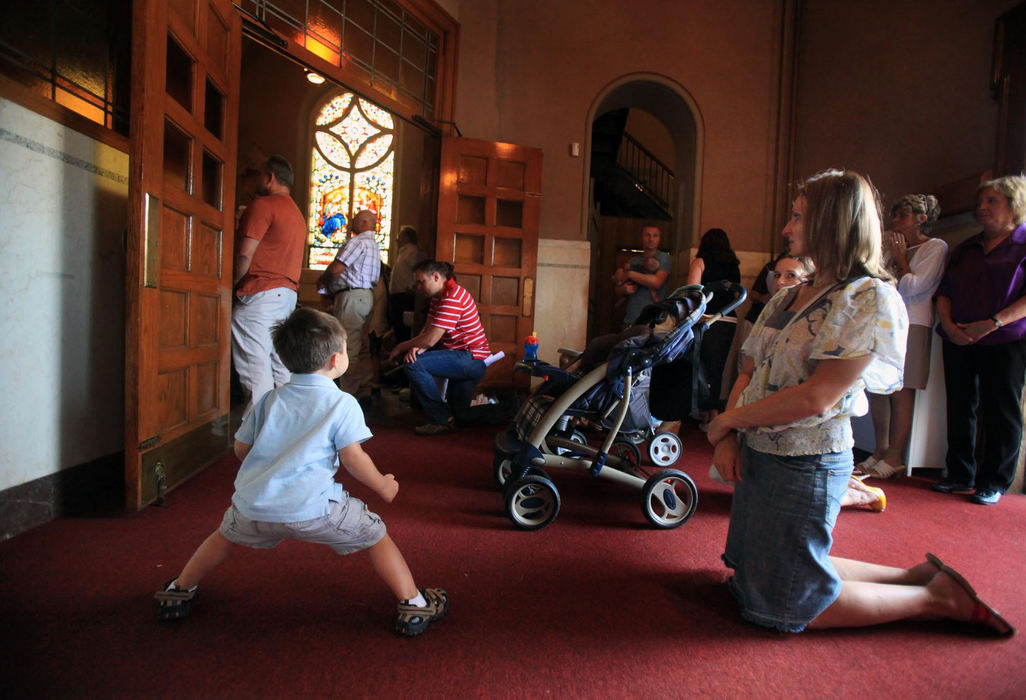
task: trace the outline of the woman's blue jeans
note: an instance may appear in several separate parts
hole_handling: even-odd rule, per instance
[[[431,423],[438,424],[446,423],[450,415],[450,405],[454,416],[458,421],[469,408],[475,386],[485,374],[486,366],[482,360],[474,359],[470,351],[444,350],[434,350],[421,353],[414,362],[405,364],[404,369],[412,390]],[[447,404],[442,398],[436,378],[449,379]]]

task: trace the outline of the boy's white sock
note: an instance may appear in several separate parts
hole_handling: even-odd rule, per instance
[[[405,602],[410,605],[417,607],[426,607],[427,602],[422,593],[418,592],[417,596],[406,601]]]

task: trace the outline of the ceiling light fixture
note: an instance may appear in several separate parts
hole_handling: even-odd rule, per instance
[[[306,69],[306,77],[309,82],[316,85],[323,84],[325,80],[324,76]]]

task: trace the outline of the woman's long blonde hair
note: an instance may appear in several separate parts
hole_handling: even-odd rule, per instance
[[[879,195],[867,177],[853,171],[829,169],[819,172],[800,185],[797,196],[804,196],[806,200],[804,231],[807,252],[816,264],[816,284],[835,283],[864,276],[888,280],[892,279],[881,263],[881,241],[882,221]]]

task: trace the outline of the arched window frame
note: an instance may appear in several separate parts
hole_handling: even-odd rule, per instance
[[[306,266],[312,269],[324,269],[345,241],[348,223],[357,211],[368,207],[378,215],[378,228],[375,235],[384,260],[389,247],[394,209],[397,129],[394,115],[347,90],[340,90],[321,101],[313,111],[310,130],[311,152],[307,216],[308,232]]]

